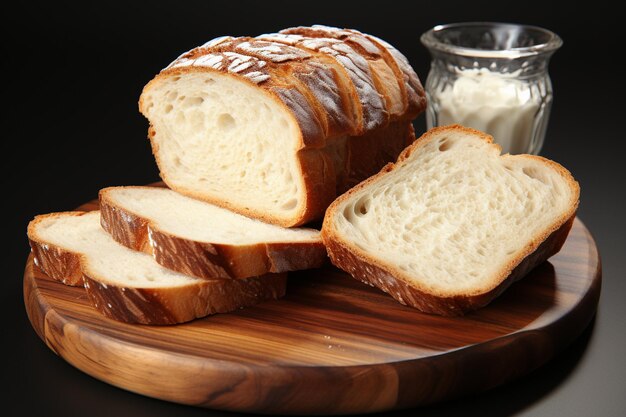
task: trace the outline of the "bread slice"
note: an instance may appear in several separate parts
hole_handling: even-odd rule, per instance
[[[538,156],[501,154],[500,146],[492,143],[492,137],[478,131],[454,125],[431,129],[403,152],[395,164],[389,164],[379,173],[338,198],[328,209],[322,228],[322,235],[332,262],[358,279],[387,292],[398,301],[428,313],[447,315],[459,315],[486,305],[516,280],[521,278],[535,266],[559,251],[566,238],[575,216],[579,200],[579,186],[569,172],[559,164]]]
[[[102,227],[118,242],[130,248],[152,254],[158,263],[170,269],[199,278],[210,279],[246,278],[260,275],[321,267],[327,262],[327,254],[318,230],[303,228],[285,228],[254,220],[219,207],[187,197],[165,188],[136,186],[132,187],[108,187],[99,192]]]
[[[180,56],[145,86],[140,99],[140,110],[150,122],[149,135],[154,155],[164,182],[173,190],[270,223],[291,227],[321,218],[330,203],[349,187],[375,173],[415,139],[411,121],[427,106],[424,91],[411,66],[401,66],[389,48],[370,42],[367,50],[351,40],[357,36],[361,43],[367,41],[365,35],[355,33],[351,38],[323,38],[292,34],[277,34],[258,37],[220,37]]]
[[[100,226],[100,212],[63,212],[38,216],[28,224],[28,235],[35,263],[50,277],[69,284],[80,285],[81,280],[94,307],[107,317],[126,322],[157,325],[180,323],[211,314],[227,312],[255,304],[264,300],[279,298],[284,295],[286,286],[286,274],[274,274],[242,280],[210,280],[193,278],[167,269],[157,264],[150,255],[129,249],[117,243]]]

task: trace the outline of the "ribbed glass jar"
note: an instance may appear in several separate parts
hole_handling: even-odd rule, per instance
[[[552,86],[548,71],[549,58],[562,44],[560,37],[551,31],[539,27],[513,24],[485,22],[469,22],[436,26],[422,35],[421,41],[428,49],[432,58],[430,71],[425,85],[428,101],[426,119],[428,128],[455,123],[485,131],[493,136],[495,141],[501,145],[504,153],[525,153],[538,154],[543,145],[553,98]]]

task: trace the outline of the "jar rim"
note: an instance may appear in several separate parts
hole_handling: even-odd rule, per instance
[[[423,45],[430,50],[471,57],[484,58],[505,58],[512,59],[552,53],[562,46],[563,41],[557,34],[547,29],[537,26],[521,24],[494,22],[461,22],[439,25],[435,26],[421,35],[420,39]],[[483,43],[495,42],[493,46],[487,45],[471,46],[472,36],[481,35]]]

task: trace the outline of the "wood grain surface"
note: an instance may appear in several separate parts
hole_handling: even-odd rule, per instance
[[[25,306],[34,329],[50,348],[69,363],[96,378],[124,389],[160,399],[216,409],[273,414],[344,414],[380,411],[417,406],[492,388],[527,373],[546,362],[581,333],[594,315],[600,295],[601,267],[596,245],[583,223],[577,219],[561,252],[534,270],[486,308],[459,318],[426,315],[398,303],[384,293],[360,283],[333,267],[290,274],[286,298],[231,313],[218,315],[175,326],[146,326],[125,324],[105,318],[91,307],[82,288],[69,287],[48,278],[28,258],[24,278]],[[79,209],[95,209],[97,203],[91,202]]]

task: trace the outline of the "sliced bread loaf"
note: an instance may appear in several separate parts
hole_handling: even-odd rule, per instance
[[[286,274],[275,274],[239,280],[210,280],[193,278],[167,269],[157,264],[150,255],[129,249],[117,243],[100,227],[100,212],[64,212],[38,216],[28,224],[28,235],[35,262],[47,275],[62,282],[77,285],[83,282],[88,296],[95,308],[108,317],[125,322],[147,324],[171,324],[184,322],[215,313],[221,313],[252,305],[264,300],[279,298],[284,295],[286,286]]]
[[[456,125],[431,129],[402,153],[395,164],[389,164],[382,171],[335,200],[327,212],[321,233],[332,262],[359,280],[382,289],[400,302],[415,307],[424,312],[446,315],[459,315],[485,305],[505,290],[511,283],[527,274],[532,268],[559,251],[566,238],[576,213],[579,200],[579,186],[569,172],[559,164],[538,156],[524,155],[500,155],[501,147],[492,143],[492,137],[478,131]]]
[[[312,32],[299,34],[280,33],[256,37],[223,37],[215,39],[180,56],[145,86],[140,99],[140,110],[150,122],[149,136],[162,179],[173,190],[268,222],[285,226],[296,226],[322,217],[326,208],[336,196],[377,171],[415,139],[411,121],[426,108],[425,93],[415,73],[402,55],[390,46],[353,30],[347,37],[342,30],[332,28],[319,29]]]
[[[214,279],[246,278],[259,275],[320,267],[327,261],[327,254],[318,230],[303,228],[285,228],[254,220],[214,205],[186,197],[169,189],[157,187],[139,187],[111,187],[101,190],[99,194],[103,228],[112,235],[115,240],[130,248],[151,253],[159,264],[176,271],[199,278]]]

